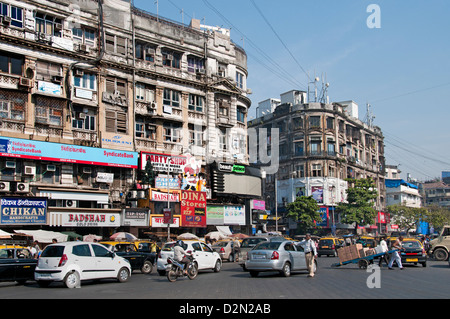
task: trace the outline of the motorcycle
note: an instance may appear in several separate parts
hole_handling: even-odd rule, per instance
[[[170,282],[174,282],[176,281],[178,277],[185,277],[184,273],[183,264],[176,262],[173,258],[169,257],[167,261],[170,266],[170,268],[166,270],[167,277]],[[186,257],[189,259],[189,263],[187,265],[187,277],[192,280],[196,278],[198,274],[198,267],[196,263],[194,262],[194,258],[191,254]]]

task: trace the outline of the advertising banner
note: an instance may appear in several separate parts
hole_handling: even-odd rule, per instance
[[[181,203],[182,227],[194,227],[203,228],[207,226],[206,219],[206,192],[190,191],[181,191]]]
[[[182,173],[183,169],[187,162],[186,156],[178,156],[167,154],[157,153],[153,153],[141,152],[141,162],[140,169],[144,170],[146,165],[149,160],[152,165],[154,171],[167,173],[168,169],[170,173],[175,173],[177,174]]]
[[[312,186],[311,188],[312,196],[317,202],[319,204],[323,204],[323,187],[321,186]]]
[[[316,222],[316,226],[323,227],[328,227],[328,208],[326,207],[320,207],[319,210],[319,212],[321,216],[321,220],[317,221]]]
[[[207,225],[224,225],[224,207],[222,206],[207,206]]]
[[[227,225],[245,225],[245,206],[224,206],[224,224]]]
[[[138,152],[119,151],[115,150],[56,143],[21,139],[6,137],[0,137],[0,156],[29,159],[41,160],[68,163],[75,163],[93,165],[130,168],[138,168]]]
[[[5,225],[45,225],[47,222],[47,198],[31,197],[16,198],[14,197],[5,197],[0,199],[0,207],[1,211],[0,220],[0,224]]]

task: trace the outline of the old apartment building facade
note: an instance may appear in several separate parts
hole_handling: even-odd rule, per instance
[[[379,127],[370,127],[358,119],[358,109],[356,103],[349,101],[338,103],[324,103],[308,102],[307,92],[292,90],[281,95],[281,99],[269,99],[270,105],[266,106],[267,100],[260,103],[259,110],[265,110],[259,117],[249,122],[249,128],[266,128],[269,134],[267,138],[268,152],[270,152],[270,129],[279,129],[279,168],[277,174],[267,175],[264,185],[264,196],[273,216],[276,204],[279,216],[283,217],[278,223],[285,229],[295,229],[296,225],[285,218],[286,204],[294,201],[297,196],[313,196],[319,204],[323,218],[317,225],[327,229],[348,228],[352,226],[342,224],[340,217],[335,211],[337,204],[345,200],[347,185],[346,178],[362,178],[371,177],[375,181],[379,194],[375,204],[377,210],[381,213],[385,210],[386,201],[385,196],[384,151],[383,136]],[[381,223],[378,218],[376,224]],[[272,101],[276,102],[275,108]]]
[[[203,26],[195,19],[188,27],[133,7],[128,1],[108,0],[70,1],[66,0],[22,1],[5,0],[0,2],[0,110],[1,168],[0,175],[2,196],[21,196],[27,198],[48,197],[48,209],[46,218],[13,219],[5,216],[2,226],[37,225],[76,227],[84,226],[105,227],[110,231],[124,225],[149,225],[149,215],[129,214],[131,220],[125,221],[123,210],[129,190],[135,188],[142,155],[158,154],[169,158],[186,154],[195,159],[199,172],[208,174],[208,164],[226,159],[242,165],[248,164],[246,132],[247,112],[251,103],[247,95],[247,58],[244,50],[232,42],[228,30]]]

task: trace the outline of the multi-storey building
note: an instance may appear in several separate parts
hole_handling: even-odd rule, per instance
[[[413,207],[417,208],[422,207],[422,197],[419,192],[419,187],[408,178],[406,181],[400,178],[400,171],[397,166],[393,165],[386,165],[385,186],[386,184],[386,205],[404,205],[408,207]]]
[[[266,203],[273,216],[276,206],[279,216],[284,216],[286,204],[294,201],[298,195],[313,196],[317,201],[323,214],[323,220],[317,224],[328,229],[350,227],[341,223],[340,216],[334,212],[337,204],[345,200],[347,185],[346,178],[373,178],[377,187],[379,194],[375,204],[378,211],[382,212],[385,207],[384,162],[384,153],[383,136],[379,127],[371,127],[358,119],[356,102],[351,101],[336,103],[319,103],[307,101],[307,92],[293,90],[282,94],[280,102],[273,113],[266,114],[249,122],[249,128],[266,128],[269,135],[272,128],[279,130],[279,168],[277,173],[266,177],[264,185]],[[289,226],[288,220],[282,218],[279,222],[281,228],[288,230]],[[291,228],[296,228],[295,223],[290,223]],[[270,152],[270,143],[268,143],[268,152]],[[268,135],[267,142],[272,138]]]
[[[247,95],[247,58],[244,50],[231,41],[229,31],[200,25],[196,19],[189,26],[168,20],[136,8],[130,2],[115,0],[70,1],[66,0],[21,1],[5,0],[0,2],[0,118],[1,162],[0,179],[3,185],[2,196],[48,197],[48,209],[46,217],[31,219],[3,216],[1,226],[44,225],[84,232],[80,227],[91,227],[89,231],[105,236],[121,226],[149,226],[152,218],[147,213],[123,212],[130,189],[136,189],[138,173],[150,154],[158,154],[175,165],[172,157],[188,155],[195,163],[197,180],[200,173],[208,173],[208,164],[229,159],[238,164],[248,164],[246,140],[246,117],[251,103]],[[159,207],[149,206],[152,213],[160,213]]]

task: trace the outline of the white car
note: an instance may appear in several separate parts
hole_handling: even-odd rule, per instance
[[[216,252],[215,252],[204,243],[200,241],[197,241],[185,240],[183,249],[187,252],[193,253],[194,259],[197,264],[199,270],[214,270],[214,272],[220,272],[222,265],[222,261],[220,255]],[[174,257],[173,247],[174,247],[176,242],[166,242],[158,255],[157,266],[157,270],[160,275],[166,275],[166,268],[168,267],[167,258],[170,257]]]
[[[80,286],[81,281],[85,280],[115,278],[120,282],[126,282],[129,278],[131,274],[131,270],[130,263],[125,259],[108,250],[102,245],[96,243],[84,242],[64,242],[49,245],[44,249],[38,261],[38,264],[35,270],[34,277],[39,286],[44,287],[55,281],[62,282],[69,288],[74,288]]]

